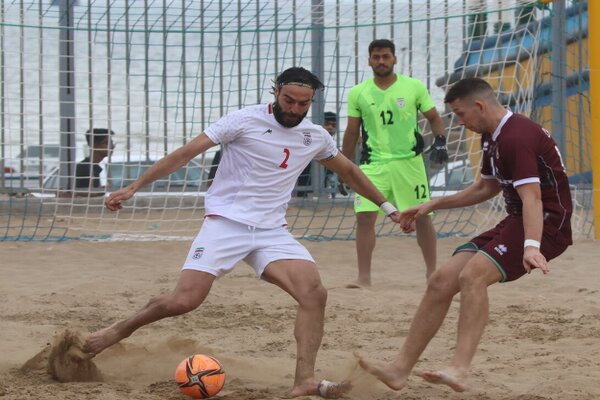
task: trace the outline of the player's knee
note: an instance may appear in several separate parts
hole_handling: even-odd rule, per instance
[[[203,301],[192,294],[188,293],[184,293],[182,294],[173,294],[167,298],[165,302],[165,306],[168,310],[169,314],[174,315],[180,315],[191,311],[197,308],[201,303]]]
[[[451,274],[450,272],[443,269],[438,269],[432,273],[428,279],[427,284],[427,291],[431,294],[438,296],[452,296],[457,293],[456,281],[456,277]]]
[[[486,287],[487,285],[485,277],[476,265],[467,265],[461,272],[458,278],[461,291],[465,289],[477,287]]]
[[[359,227],[364,228],[369,228],[374,229],[374,226],[376,222],[377,217],[377,213],[373,212],[361,212],[356,214],[357,224]]]
[[[323,286],[321,282],[315,282],[307,287],[299,293],[298,297],[298,301],[300,305],[304,307],[317,308],[324,308],[326,304],[327,300],[327,289]]]
[[[415,220],[415,222],[417,231],[419,230],[423,231],[424,230],[433,229],[433,225],[431,217],[428,215],[424,215],[419,217]]]

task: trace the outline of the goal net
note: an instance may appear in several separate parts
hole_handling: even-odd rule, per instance
[[[367,46],[374,38],[389,38],[396,43],[396,71],[423,80],[446,124],[450,161],[443,169],[428,165],[432,197],[464,188],[477,178],[480,151],[477,135],[462,128],[442,104],[445,88],[464,76],[478,76],[488,80],[497,90],[502,103],[514,110],[527,115],[550,129],[563,126],[556,134],[571,179],[576,208],[573,225],[577,236],[591,237],[593,229],[587,47],[587,1],[566,1],[565,10],[557,10],[555,5],[523,0],[411,0],[401,1],[335,0],[213,1],[183,0],[178,2],[63,0],[52,1],[4,0],[0,10],[0,152],[0,240],[132,239],[141,240],[192,238],[203,220],[204,198],[210,184],[210,173],[218,147],[196,158],[186,166],[137,193],[118,214],[103,208],[103,195],[131,183],[155,161],[190,140],[223,115],[245,106],[272,101],[271,84],[280,71],[299,64],[318,73],[327,87],[315,103],[310,117],[320,124],[325,110],[337,114],[337,140],[340,144],[347,119],[347,93],[352,86],[373,75],[367,63]],[[317,163],[293,193],[287,217],[291,231],[299,237],[313,240],[352,239],[356,233],[352,196],[341,196]],[[459,210],[438,212],[433,218],[438,235],[472,235],[498,221],[504,214],[501,197],[480,205]],[[87,143],[86,132],[108,131],[115,148],[106,159],[94,160],[106,144]],[[377,235],[401,235],[397,227],[381,218],[377,226]],[[427,145],[432,141],[428,124],[420,121]],[[562,98],[555,95],[557,73],[563,89]],[[562,110],[562,125],[554,125],[558,110]],[[556,20],[562,21],[561,36],[556,36]],[[562,54],[562,63],[556,63],[556,54]]]

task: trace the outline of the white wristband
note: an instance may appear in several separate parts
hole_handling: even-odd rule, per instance
[[[387,201],[385,201],[380,205],[380,209],[388,216],[393,213],[398,211],[396,207],[392,204]]]
[[[526,247],[530,246],[539,249],[541,245],[540,242],[532,239],[526,239],[524,242],[524,247]]]

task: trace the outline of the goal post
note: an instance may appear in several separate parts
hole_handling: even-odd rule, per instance
[[[591,146],[593,154],[591,157],[593,164],[593,198],[594,220],[594,233],[595,239],[600,239],[600,25],[589,23],[590,79],[590,89],[591,107],[590,111],[592,140]],[[600,4],[597,2],[590,2],[589,7],[589,19],[592,21],[600,21]]]

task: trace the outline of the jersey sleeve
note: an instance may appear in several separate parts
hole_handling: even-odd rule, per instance
[[[225,144],[232,141],[243,132],[243,127],[246,126],[247,113],[242,109],[223,116],[219,120],[212,124],[205,130],[205,134],[208,136],[210,140],[217,144]]]
[[[354,86],[356,87],[351,88],[348,95],[348,102],[347,106],[348,108],[347,113],[349,117],[361,118],[361,111],[358,102],[358,96],[359,92],[358,87]]]
[[[503,151],[503,155],[507,155],[508,160],[507,165],[511,165],[511,173],[514,187],[529,183],[540,183],[538,163],[540,131],[530,131],[518,137],[518,141],[513,139],[505,144],[508,150]]]
[[[492,169],[489,153],[486,149],[489,144],[490,139],[482,136],[481,140],[482,154],[481,164],[480,175],[482,179],[495,179]],[[488,141],[488,143],[485,142]]]
[[[419,80],[415,80],[416,103],[417,109],[421,112],[426,112],[430,110],[436,106],[432,99],[427,89],[423,83]]]
[[[323,129],[322,135],[323,133],[325,140],[321,150],[319,152],[315,157],[316,160],[321,161],[326,161],[336,156],[338,152],[338,150],[335,142],[329,133]]]

